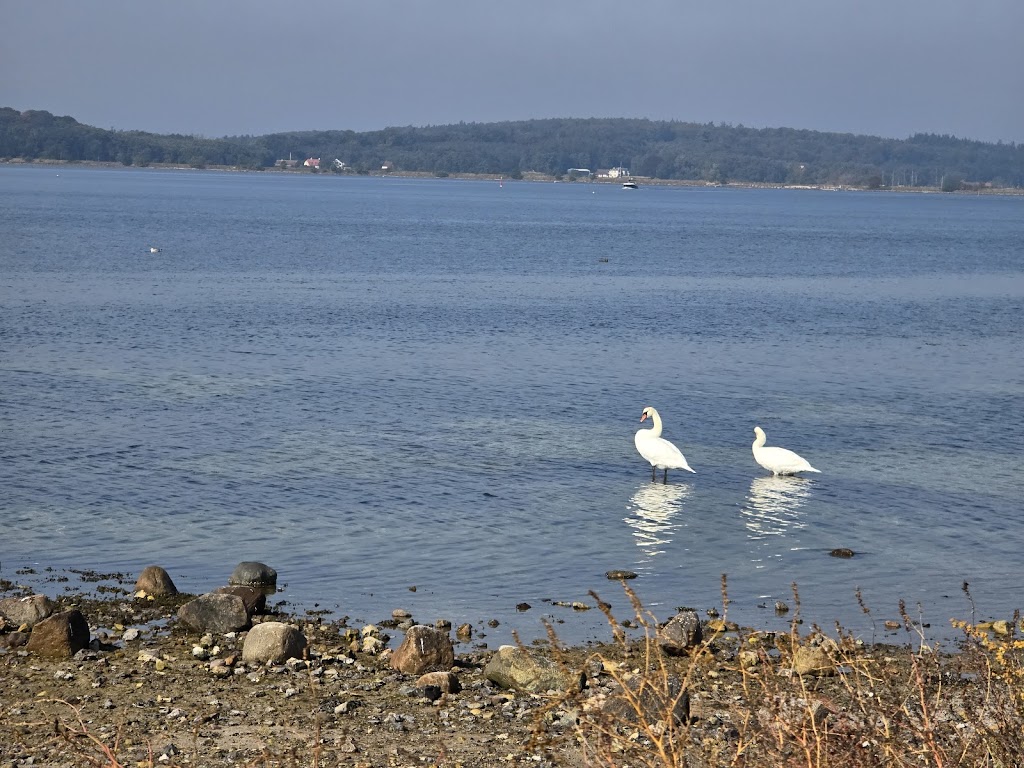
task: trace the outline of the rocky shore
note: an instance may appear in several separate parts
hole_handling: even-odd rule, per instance
[[[241,563],[224,586],[205,595],[180,595],[164,570],[154,566],[100,595],[67,594],[55,598],[0,580],[0,767],[103,765],[458,766],[533,765],[537,766],[640,765],[771,765],[796,757],[815,738],[824,749],[819,765],[844,765],[856,753],[859,765],[903,765],[897,757],[920,758],[977,747],[990,756],[1019,739],[1022,720],[1012,676],[993,675],[992,658],[1004,667],[1020,662],[1019,618],[965,633],[976,640],[969,650],[942,654],[912,646],[871,646],[849,637],[830,638],[819,632],[781,634],[750,631],[684,610],[661,624],[648,619],[632,592],[637,616],[621,624],[609,614],[609,643],[565,649],[553,635],[547,643],[482,650],[471,643],[472,628],[439,621],[424,625],[400,608],[388,620],[356,627],[314,615],[288,615],[266,607],[277,574],[261,563]],[[993,695],[993,683],[1004,683],[1006,700]]]

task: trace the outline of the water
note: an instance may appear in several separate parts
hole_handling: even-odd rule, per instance
[[[599,612],[577,613],[546,601],[587,601],[592,588],[628,617],[622,590],[603,576],[611,568],[636,571],[632,586],[661,619],[680,606],[721,607],[721,575],[728,574],[729,618],[754,626],[785,627],[770,608],[798,585],[804,619],[869,634],[904,601],[943,637],[949,616],[971,617],[961,584],[968,580],[980,614],[1007,618],[1020,604],[1020,424],[1024,409],[1024,198],[645,187],[631,193],[611,186],[0,166],[0,427],[0,576],[25,566],[130,571],[160,563],[183,590],[201,592],[223,583],[237,561],[262,560],[277,569],[292,607],[320,606],[368,622],[404,606],[425,623],[440,617],[476,623],[494,644],[540,635],[543,615],[570,641],[609,637]],[[632,441],[645,405],[660,409],[666,432],[697,471],[654,484]],[[807,479],[767,477],[749,453],[755,423],[823,471]],[[829,557],[836,546],[855,550],[852,560]],[[873,616],[863,615],[854,596],[858,587]]]

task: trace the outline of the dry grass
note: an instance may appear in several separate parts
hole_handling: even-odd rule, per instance
[[[797,608],[787,633],[760,633],[733,627],[724,619],[705,623],[705,638],[684,657],[667,656],[659,642],[659,624],[624,582],[642,638],[631,639],[605,605],[615,644],[591,655],[585,665],[602,670],[588,691],[570,692],[551,703],[551,708],[576,710],[576,749],[561,760],[567,765],[625,768],[695,768],[784,766],[795,768],[907,768],[911,766],[1008,768],[1024,764],[1024,640],[1020,639],[1020,617],[993,624],[953,621],[964,634],[959,646],[948,653],[928,646],[921,624],[899,605],[906,643],[895,647],[865,643],[837,626],[831,635],[816,627],[801,633],[798,591],[793,587]],[[680,703],[690,692],[695,718],[679,719]],[[550,641],[556,655],[566,659],[552,631]],[[723,576],[723,606],[729,602]],[[871,615],[858,594],[862,610]]]

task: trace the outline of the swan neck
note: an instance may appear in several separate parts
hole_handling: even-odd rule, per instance
[[[766,436],[764,432],[757,432],[756,437],[751,447],[756,450],[757,449],[763,447],[766,441]]]
[[[656,410],[652,410],[651,415],[652,425],[651,432],[653,437],[659,437],[662,433],[662,421],[659,414]]]

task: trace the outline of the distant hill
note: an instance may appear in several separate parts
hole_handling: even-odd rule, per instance
[[[739,126],[619,118],[555,119],[395,128],[366,132],[312,131],[215,138],[101,129],[43,111],[0,108],[0,159],[118,162],[127,165],[177,164],[196,167],[223,166],[253,169],[273,168],[282,158],[322,158],[324,170],[343,171],[332,166],[335,158],[344,163],[346,172],[379,173],[386,163],[393,170],[437,174],[500,174],[514,179],[531,172],[562,178],[572,169],[628,168],[631,174],[652,179],[756,183],[960,188],[964,184],[1024,188],[1024,145],[972,141],[945,135],[917,134],[905,140],[784,128],[755,129]]]

